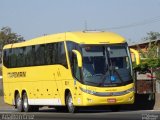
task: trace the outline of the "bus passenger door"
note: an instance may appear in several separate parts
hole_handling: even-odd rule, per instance
[[[75,104],[80,105],[82,104],[82,97],[80,88],[81,86],[81,69],[82,68],[78,67],[77,60],[77,58],[75,54],[73,54],[73,58],[72,61],[73,59],[72,64],[72,73],[74,81],[73,80],[74,84],[74,94],[75,102],[74,100]]]

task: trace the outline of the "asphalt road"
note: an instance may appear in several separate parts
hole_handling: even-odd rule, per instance
[[[159,111],[149,110],[131,111],[109,112],[111,111],[101,110],[94,110],[84,111],[80,111],[80,113],[70,114],[72,113],[67,113],[57,112],[53,109],[48,109],[40,110],[39,112],[21,113],[17,112],[13,109],[6,109],[4,110],[0,110],[0,120],[37,120],[160,120],[160,109]]]

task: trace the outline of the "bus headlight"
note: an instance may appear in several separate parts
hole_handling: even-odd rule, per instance
[[[132,92],[136,91],[134,89],[134,87],[131,88],[125,91],[126,93],[127,94],[131,92]]]
[[[134,92],[134,88],[133,87],[124,91],[118,92],[113,92],[113,96],[118,96],[127,94],[131,92]]]
[[[90,94],[94,95],[92,94],[97,93],[95,91],[82,88],[79,88],[84,92]]]
[[[89,94],[97,96],[119,96],[127,94],[135,91],[133,86],[132,88],[122,91],[118,92],[97,92],[93,90],[91,90],[85,89],[80,87],[81,91],[82,91]]]

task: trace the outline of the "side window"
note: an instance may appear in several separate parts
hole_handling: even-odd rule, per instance
[[[56,43],[52,43],[53,47],[52,52],[52,60],[53,64],[57,64],[57,61],[58,57],[57,59],[58,48],[58,44]]]
[[[48,65],[53,64],[52,58],[53,59],[52,53],[53,49],[53,45],[51,44],[46,44],[45,49],[45,63]]]
[[[25,66],[29,66],[30,65],[29,61],[30,63],[29,54],[31,53],[28,53],[32,50],[30,48],[32,47],[26,47],[25,56],[26,63]]]
[[[57,51],[57,44],[53,43],[48,43],[50,44],[46,44],[45,51],[45,64],[49,65],[52,64],[56,64],[56,61],[57,57],[56,57],[58,49]]]
[[[46,65],[59,64],[65,66],[67,69],[68,65],[67,67],[66,53],[65,49],[64,42],[58,42],[56,43],[52,43],[37,45],[23,47],[10,49],[4,50],[3,55],[3,62],[6,67],[12,67],[10,68],[17,67],[22,67],[35,66]]]
[[[39,65],[40,63],[40,52],[39,54],[40,45],[36,45],[35,48],[35,54],[36,52],[35,57],[35,64],[33,65]]]
[[[72,51],[74,48],[74,44],[71,42],[67,42],[67,46],[68,52],[70,63],[72,63]]]
[[[10,67],[12,68],[16,67],[17,61],[17,49],[13,48],[15,49],[11,49],[11,54],[10,58],[11,56],[11,60]]]
[[[44,49],[45,51],[45,45],[36,45],[35,48],[35,53],[36,51],[35,57],[35,61],[36,61],[35,65],[44,65],[45,63],[45,57],[44,52],[45,54]]]
[[[40,45],[39,51],[38,54],[39,52],[40,61],[40,65],[45,65],[45,45]]]
[[[80,80],[80,68],[78,66],[77,62],[77,58],[75,54],[72,55],[73,63],[71,64],[73,64],[72,68],[73,76],[78,80]]]
[[[27,46],[25,52],[25,66],[30,66],[34,65],[34,58],[36,58],[32,55],[35,55],[33,50],[33,46]]]
[[[67,47],[70,61],[70,63],[74,62],[72,60],[72,54],[73,56],[72,51],[73,49],[78,50],[80,53],[81,51],[81,50],[78,44],[70,41],[67,41]]]
[[[12,53],[12,49],[9,49],[9,54],[8,55],[9,59],[8,64],[9,62],[9,68],[11,68],[11,59]]]
[[[7,50],[3,50],[3,65],[7,67],[7,63],[6,65],[7,59]]]
[[[67,47],[69,56],[70,63],[72,72],[72,74],[77,80],[81,80],[81,76],[80,78],[81,75],[80,68],[79,68],[77,63],[77,59],[76,55],[72,52],[73,49],[78,50],[80,53],[81,51],[81,50],[78,44],[77,44],[73,42],[68,41],[67,43]]]
[[[64,42],[59,42],[61,43],[56,43],[57,45],[57,63],[62,65],[66,67],[67,69],[68,66],[67,65],[66,54],[64,44]]]
[[[25,51],[25,47],[20,47],[22,48],[17,48],[17,67],[21,67],[25,66],[25,59],[24,55]]]
[[[3,51],[3,62],[4,66],[9,68],[9,49],[7,49]]]
[[[30,65],[33,66],[35,65],[35,57],[36,55],[35,50],[35,46],[29,46],[31,47],[30,58]]]

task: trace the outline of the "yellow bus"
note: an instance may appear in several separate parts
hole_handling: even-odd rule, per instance
[[[62,110],[67,109],[70,113],[77,112],[79,107],[92,106],[111,106],[111,110],[118,111],[120,107],[119,106],[123,104],[134,104],[134,82],[132,72],[132,67],[130,53],[127,43],[124,38],[117,34],[111,32],[85,31],[80,32],[70,32],[48,35],[23,42],[19,43],[11,44],[4,46],[3,51],[3,76],[4,96],[4,100],[6,104],[14,105],[17,110],[21,112],[37,111],[40,107],[45,106],[54,107],[58,110]]]

